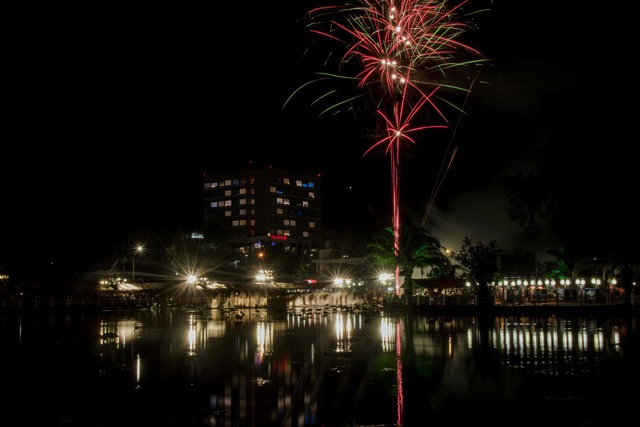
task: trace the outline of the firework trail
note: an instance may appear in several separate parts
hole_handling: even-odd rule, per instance
[[[309,32],[335,43],[345,50],[337,62],[337,73],[320,73],[316,82],[332,79],[339,79],[353,84],[357,94],[331,104],[322,114],[348,106],[351,110],[358,101],[368,102],[376,112],[375,143],[366,150],[364,156],[378,149],[389,155],[391,164],[392,214],[396,255],[399,249],[400,221],[399,174],[403,150],[416,143],[416,134],[425,130],[451,127],[445,111],[451,108],[462,114],[462,110],[447,98],[449,94],[468,94],[472,87],[451,83],[460,77],[460,70],[485,61],[480,52],[463,42],[463,37],[470,29],[469,25],[456,20],[467,0],[448,7],[451,2],[441,0],[362,0],[342,6],[323,6],[310,10],[307,15]],[[338,91],[332,90],[314,100],[312,104],[330,100]],[[399,266],[396,266],[396,295],[399,295]],[[462,78],[463,83],[470,80]]]

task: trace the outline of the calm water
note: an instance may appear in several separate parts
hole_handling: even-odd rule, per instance
[[[202,312],[179,310],[108,312],[86,314],[0,313],[3,425],[78,426],[463,426],[489,423],[493,426],[636,426],[640,417],[640,372],[638,319],[609,319],[570,317],[429,317],[418,315],[390,316],[327,310],[271,316],[265,311],[247,309],[238,321],[233,313],[215,309]]]

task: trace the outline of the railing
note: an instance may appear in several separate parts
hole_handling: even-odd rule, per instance
[[[596,306],[601,305],[640,304],[640,295],[631,295],[627,296],[603,294],[588,294],[581,291],[566,295],[554,294],[542,294],[536,293],[526,294],[498,293],[484,298],[480,305],[505,306],[538,305],[555,305],[559,306],[592,305]],[[409,303],[415,305],[478,305],[479,299],[475,293],[465,292],[430,295],[416,295],[412,297],[388,295],[387,300],[396,304]]]
[[[449,308],[494,308],[498,310],[528,310],[538,308],[542,310],[552,310],[556,308],[586,308],[603,309],[610,308],[614,310],[624,307],[630,307],[636,310],[640,310],[640,295],[620,296],[613,298],[588,298],[578,295],[575,299],[550,298],[539,298],[533,297],[523,298],[500,299],[493,296],[482,299],[472,295],[458,294],[460,295],[440,295],[436,297],[420,296],[407,297],[403,296],[390,296],[385,299],[385,306],[390,310],[404,310],[408,307],[416,309],[431,310],[437,310]]]
[[[238,307],[268,307],[276,298],[264,294],[248,295],[242,300],[231,295],[167,296],[140,296],[133,293],[124,294],[81,296],[53,297],[36,296],[7,298],[0,299],[0,310],[61,309],[95,309],[99,310],[124,309],[195,308],[224,308],[227,304]],[[414,307],[420,308],[471,307],[519,308],[532,307],[611,307],[630,306],[640,309],[640,296],[634,295],[614,298],[596,299],[577,298],[573,300],[566,301],[559,298],[537,299],[520,299],[502,300],[491,297],[487,300],[478,300],[477,296],[465,295],[458,295],[435,298],[423,296],[406,297],[388,295],[384,301],[384,305],[391,308]],[[295,304],[294,299],[285,298],[287,302],[279,302],[280,306]]]
[[[170,307],[200,307],[205,305],[210,306],[212,302],[212,298],[191,298],[187,297],[179,298],[129,298],[107,297],[70,297],[64,298],[42,297],[36,297],[32,298],[8,299],[0,300],[0,310],[5,309],[62,309],[93,308],[100,309],[131,308],[135,309],[161,307],[161,306]]]

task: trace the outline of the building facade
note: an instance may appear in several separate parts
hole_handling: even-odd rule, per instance
[[[271,168],[251,170],[238,170],[206,174],[203,178],[203,230],[218,230],[226,235],[229,241],[234,244],[247,255],[254,254],[261,256],[270,253],[283,253],[294,254],[306,259],[312,259],[316,256],[322,242],[321,177],[318,175]]]

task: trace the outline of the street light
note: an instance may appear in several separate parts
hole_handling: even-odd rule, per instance
[[[143,250],[144,249],[142,245],[138,245],[135,249],[135,250],[132,256],[132,284],[135,284],[135,256],[137,253],[141,253]]]

